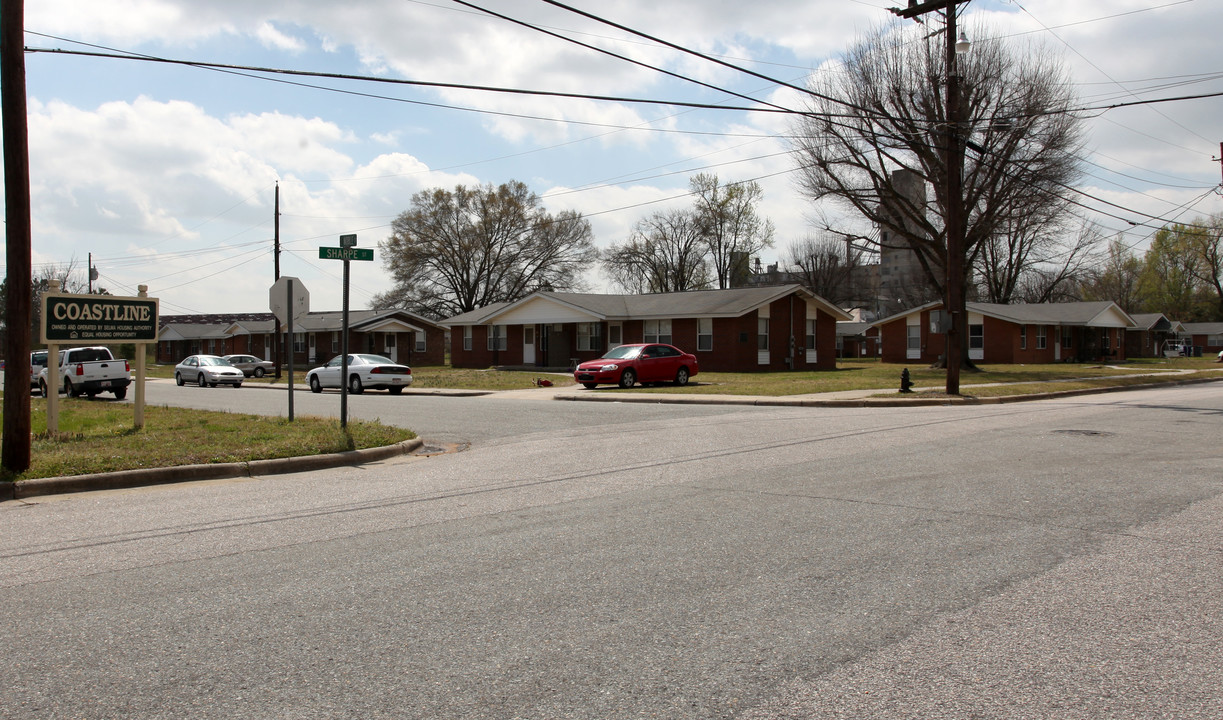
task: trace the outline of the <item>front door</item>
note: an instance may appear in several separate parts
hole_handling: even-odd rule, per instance
[[[523,329],[523,365],[536,365],[535,337],[535,326],[531,325],[526,325]]]

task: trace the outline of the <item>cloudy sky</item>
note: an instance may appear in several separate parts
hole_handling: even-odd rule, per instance
[[[796,191],[793,162],[781,137],[790,130],[785,116],[739,110],[533,96],[212,69],[139,60],[36,52],[27,54],[34,263],[84,266],[91,252],[104,288],[128,296],[145,283],[167,314],[266,311],[273,274],[273,204],[277,182],[281,199],[281,272],[304,281],[314,310],[340,309],[342,264],[318,258],[318,247],[338,245],[339,234],[357,233],[360,247],[375,247],[421,189],[522,180],[553,210],[575,209],[590,218],[601,247],[624,239],[635,220],[657,210],[686,205],[688,180],[696,172],[714,172],[724,181],[758,180],[766,191],[762,210],[777,226],[778,247],[761,258],[773,263],[788,243],[810,233],[812,208]],[[346,3],[318,0],[26,0],[26,46],[31,49],[93,52],[360,76],[746,107],[748,101],[581,47],[571,39],[714,86],[791,108],[801,105],[793,90],[671,49],[540,0],[361,0]],[[1001,39],[1065,58],[1084,107],[1223,92],[1223,55],[1218,50],[1219,0],[975,0],[960,7],[961,24],[977,42]],[[1082,211],[1141,251],[1162,219],[1184,221],[1223,210],[1219,194],[1222,97],[1090,111]],[[895,19],[887,9],[899,0],[600,0],[570,0],[569,6],[775,79],[800,86],[814,72],[834,72],[838,56],[861,36]],[[352,263],[352,308],[391,286],[376,249],[374,263]],[[605,281],[593,271],[588,280],[597,291]],[[472,8],[483,7],[531,27]]]

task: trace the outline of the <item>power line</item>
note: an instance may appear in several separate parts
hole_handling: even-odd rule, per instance
[[[223,71],[234,71],[236,75],[247,72],[412,86],[432,88],[464,90],[506,94],[591,100],[635,104],[678,106],[698,109],[789,114],[803,113],[745,96],[745,98],[769,107],[748,107],[674,100],[666,100],[551,91],[393,78],[243,65],[213,62],[181,60],[143,55],[26,47],[26,53],[38,53],[140,61],[202,68]],[[427,102],[398,99],[403,102],[461,109]],[[386,96],[379,99],[394,99]]]

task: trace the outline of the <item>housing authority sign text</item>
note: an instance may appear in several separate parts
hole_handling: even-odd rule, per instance
[[[43,296],[42,318],[43,342],[50,343],[59,341],[112,343],[125,342],[155,342],[157,337],[159,307],[157,298],[96,295],[55,294],[48,293]]]

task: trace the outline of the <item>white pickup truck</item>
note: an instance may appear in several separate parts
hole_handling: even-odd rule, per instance
[[[66,395],[77,397],[83,394],[91,398],[102,392],[112,392],[119,401],[126,397],[127,388],[131,381],[129,364],[127,360],[114,358],[107,347],[99,346],[67,349],[59,351],[59,380],[56,384],[57,388]],[[47,396],[51,369],[49,365],[40,372],[39,388],[43,396]]]

